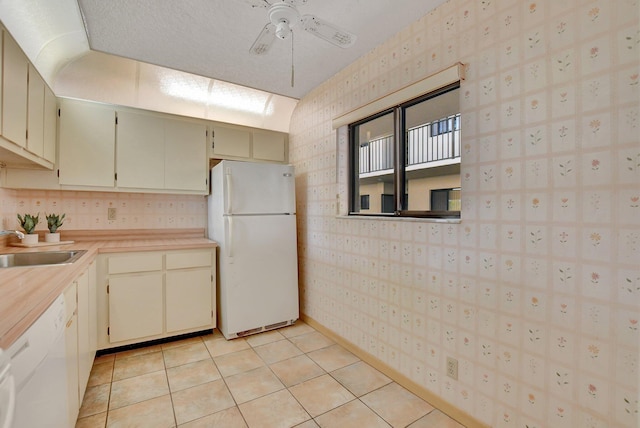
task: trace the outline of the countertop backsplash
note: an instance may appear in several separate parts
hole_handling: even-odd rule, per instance
[[[206,224],[206,198],[198,195],[151,194],[84,191],[59,191],[17,190],[0,188],[0,219],[2,223],[2,229],[19,229],[17,214],[41,214],[41,220],[35,230],[46,231],[45,213],[66,214],[64,224],[60,229],[61,233],[72,230],[133,229],[181,229],[204,228]],[[116,208],[115,220],[108,220],[108,208]]]

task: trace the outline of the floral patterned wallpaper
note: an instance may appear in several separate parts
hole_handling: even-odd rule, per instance
[[[292,118],[290,159],[297,169],[297,184],[302,312],[478,420],[495,427],[634,427],[640,425],[640,332],[640,6],[637,0],[565,0],[533,1],[511,0],[450,0],[315,89],[299,103]],[[347,140],[344,130],[333,131],[332,119],[460,61],[467,66],[467,79],[461,84],[463,209],[460,224],[346,218],[337,214],[346,212]],[[445,376],[446,356],[459,359],[459,380]]]
[[[54,213],[65,213],[66,217],[60,231],[63,235],[65,230],[128,229],[168,229],[205,228],[207,219],[206,212],[206,199],[201,196],[104,192],[13,190],[0,188],[0,229],[21,229],[15,216],[27,213],[35,215],[40,213],[40,222],[35,230],[46,230],[45,214]],[[116,208],[116,220],[108,220],[108,208]]]

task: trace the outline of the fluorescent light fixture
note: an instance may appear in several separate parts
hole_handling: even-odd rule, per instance
[[[173,73],[163,74],[160,78],[160,88],[162,93],[171,97],[222,108],[227,110],[231,110],[260,115],[270,116],[274,113],[271,101],[272,95],[266,92],[229,83],[210,79],[199,76],[184,76],[184,72],[179,76]]]
[[[272,94],[254,89],[216,80],[213,84],[211,88],[209,104],[229,109],[236,110],[268,116],[273,115],[273,108],[271,102]]]

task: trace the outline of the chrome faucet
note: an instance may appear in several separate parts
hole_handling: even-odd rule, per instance
[[[9,230],[4,230],[0,231],[0,236],[5,235],[16,235],[19,239],[23,239],[24,238],[24,234],[23,233],[19,231]]]

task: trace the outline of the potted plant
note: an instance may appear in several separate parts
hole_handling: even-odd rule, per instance
[[[62,215],[52,214],[46,215],[47,227],[50,233],[45,233],[45,242],[60,242],[60,233],[56,230],[63,225],[64,218],[65,218],[64,212]]]
[[[34,244],[38,242],[38,234],[34,232],[35,228],[39,221],[39,212],[38,215],[34,216],[26,213],[23,218],[19,213],[17,216],[21,226],[27,234],[22,238],[22,242],[26,244]]]

